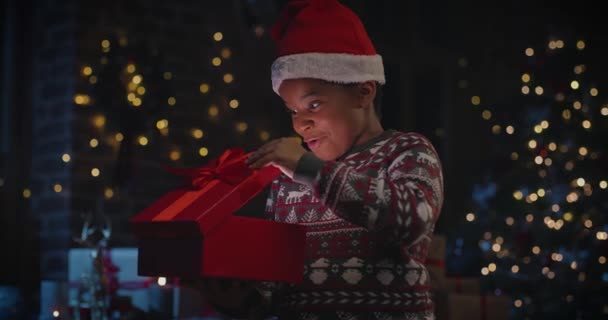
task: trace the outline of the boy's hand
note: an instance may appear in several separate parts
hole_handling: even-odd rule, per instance
[[[247,161],[251,168],[258,169],[267,165],[272,165],[280,169],[283,173],[292,178],[298,162],[302,156],[307,152],[301,144],[299,138],[278,138],[280,139],[273,140],[265,144],[252,154]]]

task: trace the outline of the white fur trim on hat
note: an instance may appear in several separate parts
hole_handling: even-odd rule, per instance
[[[369,81],[378,81],[381,85],[385,83],[384,69],[381,55],[359,55],[343,53],[302,53],[283,56],[276,59],[273,63],[271,69],[271,74],[273,90],[278,94],[280,86],[283,81],[288,79],[311,78],[340,83],[355,83]]]

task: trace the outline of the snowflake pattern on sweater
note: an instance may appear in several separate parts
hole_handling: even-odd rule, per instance
[[[437,154],[430,141],[420,134],[389,130],[362,146],[356,147],[336,161],[322,162],[315,178],[305,184],[296,182],[283,175],[272,183],[266,207],[267,215],[276,221],[301,224],[307,227],[306,261],[303,283],[284,287],[279,294],[282,305],[302,319],[350,319],[339,315],[350,314],[358,315],[365,314],[375,315],[371,319],[432,319],[433,310],[428,273],[424,264],[436,221],[443,203],[443,179],[441,165]]]

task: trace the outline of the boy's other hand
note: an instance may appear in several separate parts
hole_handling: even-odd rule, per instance
[[[256,169],[269,165],[272,165],[280,169],[283,173],[293,179],[293,174],[300,159],[307,151],[302,145],[299,138],[291,137],[287,138],[280,138],[269,142],[265,144],[247,158],[247,162],[251,168]]]

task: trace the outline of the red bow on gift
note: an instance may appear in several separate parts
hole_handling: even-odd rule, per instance
[[[168,171],[177,175],[187,176],[190,179],[189,184],[196,189],[201,189],[212,180],[217,179],[221,180],[232,185],[236,185],[250,175],[253,170],[248,167],[244,161],[247,157],[243,149],[239,148],[227,149],[220,157],[213,160],[203,167],[188,169],[181,169],[164,166]]]

